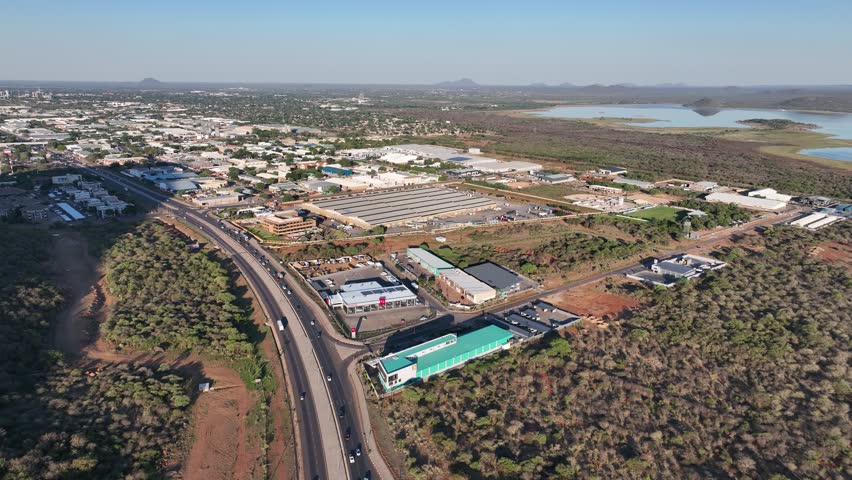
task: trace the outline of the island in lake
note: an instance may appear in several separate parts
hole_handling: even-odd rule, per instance
[[[795,130],[799,131],[808,130],[819,128],[819,125],[808,123],[798,122],[787,119],[768,119],[755,118],[751,119],[739,120],[737,123],[749,126],[755,128],[759,128],[777,130]]]

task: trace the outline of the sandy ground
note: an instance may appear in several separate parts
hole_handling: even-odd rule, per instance
[[[852,245],[845,244],[837,242],[826,242],[819,245],[812,250],[811,254],[830,264],[852,271]]]
[[[545,297],[544,300],[578,315],[614,319],[627,309],[638,307],[640,303],[636,299],[626,296],[618,295],[603,291],[603,282],[599,282]]]
[[[236,372],[220,362],[199,359],[196,355],[153,354],[127,351],[117,352],[97,337],[97,324],[105,318],[113,302],[104,287],[102,274],[98,270],[96,260],[89,256],[85,238],[73,232],[63,232],[55,241],[55,267],[60,286],[71,301],[58,317],[53,333],[53,341],[59,349],[72,356],[84,356],[106,362],[140,362],[153,365],[167,364],[191,378],[192,386],[202,381],[211,382],[216,390],[199,394],[192,407],[192,422],[188,450],[176,438],[175,451],[169,457],[173,459],[172,469],[181,471],[180,477],[188,479],[247,479],[261,476],[258,461],[263,461],[259,441],[249,442],[251,433],[246,426],[245,416],[255,402],[254,394],[246,388]],[[283,473],[275,478],[291,478]]]

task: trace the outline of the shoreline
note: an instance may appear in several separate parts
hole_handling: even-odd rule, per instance
[[[783,108],[763,107],[730,107],[726,106],[720,107],[691,107],[683,104],[671,103],[625,103],[621,104],[605,103],[558,103],[553,106],[521,110],[516,110],[519,112],[538,112],[551,110],[556,108],[575,107],[593,107],[595,106],[604,107],[676,107],[689,109],[702,108],[715,108],[719,110],[751,110],[755,111],[766,110],[788,112],[793,112],[814,114],[837,115],[852,115],[852,111],[848,112],[817,110],[787,109]],[[565,118],[563,117],[544,117],[547,118]],[[569,118],[574,119],[583,120],[580,118]]]

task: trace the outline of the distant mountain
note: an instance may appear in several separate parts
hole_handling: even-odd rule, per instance
[[[480,86],[479,84],[468,78],[463,78],[458,80],[452,81],[448,81],[442,82],[435,84],[435,86],[445,88],[475,88]]]
[[[145,78],[139,82],[139,86],[144,87],[159,87],[163,86],[163,83],[156,79],[151,77],[146,77],[148,78]]]
[[[680,82],[676,82],[678,83],[662,83],[654,85],[655,87],[662,88],[681,88],[688,87],[688,84]]]
[[[568,82],[564,82],[557,85],[560,87],[570,88],[571,87],[576,87],[576,85],[572,83]]]
[[[541,88],[549,86],[545,83],[541,82],[534,82],[529,85],[529,87]]]
[[[683,105],[686,107],[703,108],[717,108],[724,107],[722,103],[716,100],[712,99],[708,97],[704,97],[694,102]]]

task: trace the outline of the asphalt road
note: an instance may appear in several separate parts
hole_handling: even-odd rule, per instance
[[[252,288],[273,325],[284,316],[289,320],[284,330],[273,329],[279,337],[293,390],[299,394],[305,391],[305,400],[293,399],[297,409],[299,442],[303,461],[302,477],[313,479],[372,478],[374,469],[366,449],[360,443],[364,429],[351,412],[355,390],[348,382],[344,362],[328,344],[335,341],[333,335],[317,334],[319,323],[285,278],[285,288],[292,290],[294,295],[287,295],[275,275],[281,268],[268,256],[266,266],[261,261],[266,254],[256,243],[242,242],[205,213],[177,201],[159,192],[142,187],[112,172],[81,166],[89,173],[99,176],[107,183],[126,189],[168,210],[202,232],[233,260]],[[360,447],[363,454],[354,457],[355,462],[350,464],[348,456]],[[351,436],[349,440],[344,439],[348,430]],[[331,381],[326,380],[330,373]]]
[[[354,409],[356,391],[346,376],[346,362],[332,345],[338,343],[333,332],[319,332],[321,323],[306,302],[312,301],[301,297],[288,275],[282,280],[277,279],[277,272],[285,270],[252,239],[245,241],[230,233],[233,228],[219,222],[203,211],[189,206],[157,191],[142,187],[109,171],[82,166],[88,172],[99,176],[107,182],[129,190],[169,210],[203,232],[233,260],[253,289],[273,325],[284,316],[289,320],[284,332],[274,328],[284,348],[284,357],[290,376],[289,381],[296,394],[306,392],[305,400],[297,400],[298,431],[303,461],[303,477],[312,479],[375,478],[373,464],[361,440],[366,429],[357,420]],[[765,218],[741,226],[714,232],[701,241],[681,251],[689,251],[761,225],[781,223],[796,213],[789,213]],[[613,275],[621,275],[643,267],[637,264],[599,274],[539,293],[534,299],[592,283]],[[534,300],[527,299],[494,307],[491,311],[506,311]],[[349,457],[359,446],[363,452],[350,465]],[[450,321],[461,320],[469,315],[463,315]],[[345,438],[348,431],[351,439]]]

